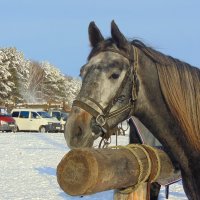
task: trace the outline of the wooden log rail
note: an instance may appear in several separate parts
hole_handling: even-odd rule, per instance
[[[164,151],[144,145],[137,145],[129,146],[115,149],[109,148],[104,149],[82,148],[74,149],[67,153],[60,162],[57,167],[57,180],[63,191],[72,196],[91,194],[107,190],[116,189],[121,192],[116,194],[115,195],[115,199],[126,199],[121,196],[120,198],[120,193],[130,193],[135,189],[140,190],[140,187],[148,182],[155,182],[159,181],[163,183],[167,182],[175,177],[180,176],[176,172],[168,156]]]

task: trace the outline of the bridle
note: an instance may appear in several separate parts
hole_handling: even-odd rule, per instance
[[[130,50],[128,55],[127,55],[123,52],[112,48],[104,50],[105,51],[117,53],[128,59],[129,63],[129,64],[128,68],[119,88],[114,96],[110,101],[107,106],[108,107],[103,108],[96,100],[89,97],[81,97],[81,100],[79,99],[74,100],[73,105],[79,107],[84,110],[91,114],[95,120],[96,124],[96,125],[100,127],[103,134],[101,135],[102,137],[107,139],[111,137],[112,132],[112,128],[110,128],[107,122],[109,119],[117,116],[126,111],[130,109],[129,117],[132,112],[133,108],[134,110],[135,105],[134,105],[137,99],[138,95],[139,84],[137,76],[137,69],[139,64],[138,61],[138,52],[137,48],[131,45],[130,46]],[[128,104],[125,105],[114,111],[110,112],[112,108],[118,101],[120,97],[120,95],[125,86],[130,75],[131,75],[132,83],[132,92],[131,97],[129,100]]]

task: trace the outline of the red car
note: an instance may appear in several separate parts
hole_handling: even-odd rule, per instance
[[[6,113],[0,113],[0,131],[12,132],[16,132],[17,130],[17,128],[14,118],[10,115]]]

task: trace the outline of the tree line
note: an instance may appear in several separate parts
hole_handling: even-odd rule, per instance
[[[48,62],[39,62],[25,59],[24,54],[15,48],[0,48],[0,105],[7,103],[22,103],[26,102],[31,103],[45,102],[53,100],[54,101],[65,101],[70,105],[77,94],[81,86],[81,82],[78,78],[74,78],[67,75],[62,74],[59,69],[54,66]]]

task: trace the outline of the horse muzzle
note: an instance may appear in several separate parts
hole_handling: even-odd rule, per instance
[[[92,146],[95,139],[94,134],[92,134],[92,131],[90,125],[92,117],[89,113],[79,107],[73,106],[65,127],[64,135],[68,146],[71,148],[84,147],[90,147]]]

